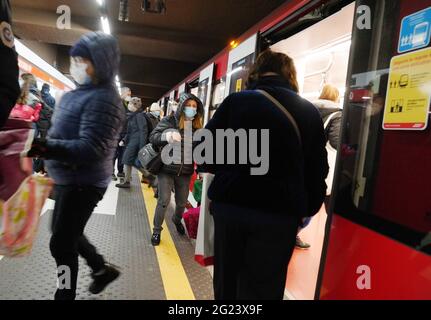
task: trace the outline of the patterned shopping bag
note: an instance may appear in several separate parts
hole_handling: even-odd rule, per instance
[[[0,255],[11,257],[19,257],[24,256],[30,253],[38,228],[41,211],[45,202],[49,195],[53,185],[52,179],[33,175],[26,178],[21,184],[17,191],[6,201],[0,200]]]

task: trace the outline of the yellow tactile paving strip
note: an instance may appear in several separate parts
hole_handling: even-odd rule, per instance
[[[167,300],[196,300],[187,276],[168,228],[165,221],[163,225],[162,239],[160,245],[155,248],[166,296]],[[153,222],[157,199],[154,198],[153,191],[145,185],[142,185],[142,190],[145,201],[146,209],[151,228],[153,228]]]

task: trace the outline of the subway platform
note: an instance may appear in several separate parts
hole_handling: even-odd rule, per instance
[[[157,202],[148,186],[140,184],[140,178],[136,173],[133,178],[131,189],[117,189],[112,181],[104,198],[95,210],[85,230],[86,235],[108,262],[120,267],[121,275],[118,280],[114,282],[100,295],[92,295],[88,290],[91,281],[90,270],[81,258],[78,280],[77,300],[213,300],[212,276],[209,269],[202,267],[194,261],[194,243],[186,236],[179,236],[171,220],[174,207],[173,196],[171,205],[167,214],[160,246],[154,247],[150,243],[154,210]],[[56,289],[56,264],[49,251],[50,232],[49,228],[53,206],[53,201],[49,199],[43,210],[38,234],[32,252],[28,257],[11,259],[0,257],[0,300],[52,300]]]

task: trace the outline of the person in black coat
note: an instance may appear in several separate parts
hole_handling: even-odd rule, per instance
[[[11,25],[11,13],[9,0],[0,0],[0,129],[4,126],[15,103],[20,93],[20,89],[18,79],[19,73],[17,55],[14,48],[14,37]]]
[[[241,165],[235,164],[203,164],[197,170],[201,172],[209,172],[215,175],[208,191],[208,197],[211,201],[210,211],[213,215],[215,224],[214,288],[216,300],[257,299],[283,299],[288,265],[294,248],[298,228],[306,217],[314,216],[320,209],[324,199],[326,189],[325,180],[328,170],[323,124],[318,110],[309,102],[299,96],[295,69],[292,59],[286,55],[267,50],[259,56],[249,75],[248,90],[228,96],[205,127],[213,133],[214,147],[225,142],[217,140],[216,129],[269,129],[269,167],[265,175],[252,175],[250,169],[255,166],[250,163]],[[275,104],[256,89],[264,90],[280,102],[295,120],[300,134],[299,138],[292,122]],[[217,153],[216,147],[214,151],[214,159]]]
[[[56,101],[54,97],[51,95],[50,90],[50,85],[46,83],[44,84],[43,84],[41,92],[41,97],[44,102],[50,107],[53,109],[55,108]]]
[[[143,112],[142,106],[142,102],[140,98],[135,97],[131,99],[128,105],[129,112],[127,116],[127,131],[125,136],[120,143],[120,145],[125,147],[122,160],[122,163],[125,167],[125,180],[115,186],[119,188],[130,188],[130,184],[132,177],[132,168],[136,167],[139,149],[140,150],[147,144],[148,136],[148,130],[147,121]]]
[[[322,120],[325,125],[329,119],[330,121],[325,128],[325,132],[327,139],[332,147],[337,150],[340,137],[341,126],[342,120],[342,110],[339,103],[340,98],[340,94],[337,88],[327,83],[323,88],[318,100],[312,102],[318,109],[321,114]]]
[[[184,136],[186,125],[190,124],[191,128],[193,132],[202,128],[203,124],[204,110],[203,105],[199,98],[191,94],[186,93],[181,95],[179,105],[175,114],[162,119],[158,125],[153,131],[150,137],[150,141],[156,149],[162,150],[167,145],[181,144],[181,152],[174,156],[175,160],[170,164],[163,164],[160,172],[158,175],[158,201],[155,213],[153,233],[151,240],[152,245],[156,246],[160,244],[161,238],[162,226],[171,197],[172,189],[175,189],[175,197],[176,207],[173,221],[179,234],[184,235],[185,231],[181,221],[188,198],[190,181],[194,171],[193,155],[185,152],[187,143],[193,143],[185,140]]]

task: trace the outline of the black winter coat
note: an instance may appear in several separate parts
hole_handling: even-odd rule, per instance
[[[205,128],[213,132],[214,146],[225,143],[216,139],[216,129],[231,129],[235,131],[239,129],[269,129],[269,157],[268,172],[263,175],[251,175],[250,169],[257,166],[250,163],[242,165],[237,164],[231,165],[225,164],[203,165],[199,167],[199,171],[208,172],[216,174],[208,192],[208,197],[215,202],[229,204],[247,208],[253,208],[263,212],[290,215],[301,217],[312,216],[318,212],[323,202],[326,192],[325,178],[328,172],[327,153],[325,147],[325,138],[322,120],[318,111],[313,105],[291,90],[288,83],[278,76],[268,76],[251,85],[249,90],[233,94],[226,98]],[[299,128],[302,141],[301,145],[292,125],[284,113],[262,94],[258,93],[254,89],[265,90],[278,100],[292,115],[295,119]]]
[[[40,138],[46,138],[49,130],[51,126],[51,120],[54,112],[53,108],[52,108],[45,103],[42,102],[43,106],[41,111],[40,113],[40,117],[36,124],[38,130],[38,134]]]
[[[184,131],[179,129],[179,120],[184,110],[185,104],[188,100],[192,100],[196,101],[198,106],[197,111],[197,117],[203,117],[204,113],[203,103],[194,95],[186,93],[181,96],[178,108],[176,113],[162,119],[150,136],[150,141],[154,147],[161,150],[168,144],[165,138],[165,133],[172,131],[176,131],[180,133],[183,138],[181,150],[181,163],[164,164],[160,172],[172,175],[192,175],[194,171],[194,164],[186,163],[185,158],[192,160],[192,155],[184,155]]]
[[[126,135],[124,138],[125,145],[125,149],[122,160],[123,164],[130,166],[134,166],[136,162],[138,155],[139,150],[143,148],[147,144],[148,136],[148,130],[147,121],[143,112],[138,111],[129,115],[127,123],[127,130]]]
[[[20,89],[18,79],[19,72],[18,67],[17,55],[13,47],[13,34],[10,25],[12,23],[9,0],[0,0],[0,20],[2,36],[0,39],[0,128],[2,128],[9,116],[10,112],[14,106],[17,99],[20,93]]]
[[[325,135],[327,139],[330,143],[333,148],[337,149],[339,141],[342,122],[342,110],[336,103],[326,100],[318,100],[313,103],[318,109],[321,114],[322,119],[324,124],[326,123],[328,118],[334,113],[337,113],[332,118],[327,128],[325,128]]]

